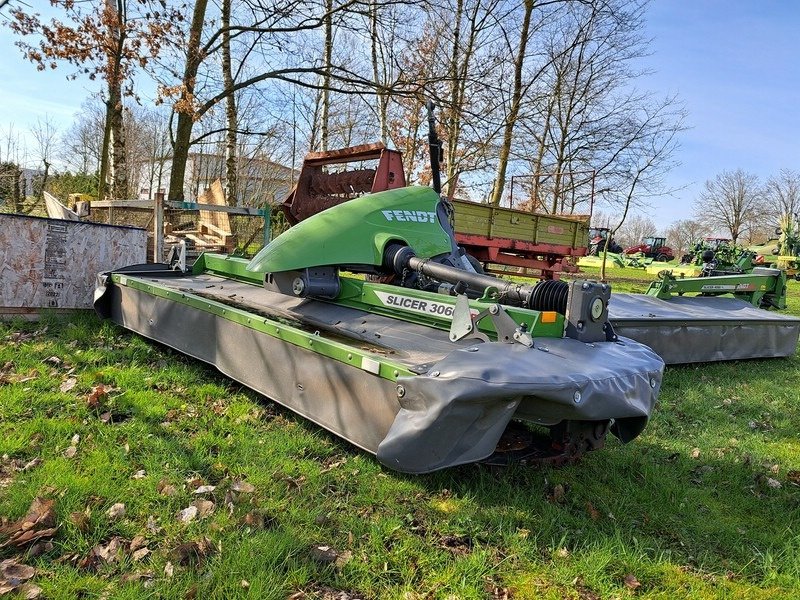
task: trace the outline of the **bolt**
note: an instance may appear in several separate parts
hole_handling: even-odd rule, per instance
[[[305,289],[305,284],[302,278],[298,277],[293,280],[292,290],[296,296],[301,296]]]
[[[488,309],[490,314],[494,315],[498,314],[500,310],[498,305],[497,304],[493,304]]]
[[[401,385],[397,385],[396,390],[398,398],[402,398],[404,397],[406,392],[403,386]]]
[[[580,403],[582,398],[581,393],[580,391],[576,390],[573,395],[573,399],[576,404]]]
[[[477,352],[478,350],[478,348],[476,347],[471,347],[466,350],[469,352]]]
[[[440,371],[433,371],[431,374],[432,377],[438,377],[440,375]]]
[[[654,389],[656,387],[657,383],[655,379],[653,378],[651,378],[649,384],[650,382],[650,387]]]
[[[588,282],[584,282],[582,285],[582,289],[584,290],[588,290],[590,288],[590,284]]]

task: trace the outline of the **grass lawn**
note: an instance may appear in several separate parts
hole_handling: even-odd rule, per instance
[[[14,568],[28,586],[9,592],[8,597],[85,598],[323,598],[328,599],[527,598],[800,598],[800,357],[667,368],[658,408],[642,436],[625,447],[614,439],[576,465],[561,469],[493,468],[471,465],[423,476],[405,476],[381,467],[375,459],[199,363],[87,314],[69,318],[46,317],[38,323],[0,322],[0,575]],[[640,270],[616,269],[608,273],[617,290],[644,291],[648,277]],[[800,316],[800,283],[790,282],[790,312]]]

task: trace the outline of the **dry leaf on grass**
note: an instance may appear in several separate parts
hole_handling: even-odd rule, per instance
[[[595,521],[599,519],[601,515],[599,511],[595,508],[591,502],[587,502],[586,509],[587,507],[587,512],[588,512],[591,519]]]
[[[216,488],[216,486],[212,485],[201,485],[195,489],[193,493],[196,494],[203,494],[213,492]]]
[[[121,518],[126,513],[126,508],[124,503],[116,503],[110,507],[106,513],[109,518],[114,519]]]
[[[13,523],[0,527],[0,534],[9,538],[0,544],[0,548],[9,547],[20,548],[39,540],[52,538],[57,530],[53,508],[54,500],[37,497],[33,501],[25,517]]]
[[[43,589],[29,581],[19,588],[19,592],[18,597],[27,600],[34,600],[40,597]]]
[[[131,541],[129,545],[129,551],[134,552],[139,549],[145,547],[147,544],[146,538],[141,535],[136,535]]]
[[[636,577],[632,574],[628,574],[624,579],[624,586],[631,590],[635,590],[639,588],[641,584]]]
[[[189,523],[197,517],[198,513],[198,509],[195,505],[191,505],[178,512],[176,516],[178,520],[184,523]]]
[[[77,447],[73,445],[74,446],[70,446],[64,451],[63,456],[67,458],[73,458],[77,453]]]
[[[36,571],[33,567],[19,563],[14,559],[8,559],[0,562],[0,596],[19,588],[35,575]]]
[[[175,495],[177,493],[177,489],[174,485],[170,484],[167,479],[162,479],[158,482],[157,489],[158,493],[161,495],[170,497]]]
[[[237,480],[232,483],[231,488],[232,491],[240,493],[252,493],[255,491],[255,487],[251,484],[244,481]]]
[[[341,567],[348,563],[352,558],[352,553],[350,550],[341,552],[327,545],[316,545],[311,548],[310,555],[313,560],[319,563],[327,565],[331,564],[337,567]]]
[[[133,552],[132,557],[133,561],[138,561],[142,559],[147,556],[150,552],[149,548],[143,547]]]
[[[247,513],[241,520],[241,525],[256,530],[271,528],[277,526],[277,521],[275,517],[270,515],[267,515],[259,511],[254,510]]]
[[[101,402],[107,398],[108,392],[109,390],[100,384],[92,388],[92,391],[88,395],[86,400],[87,404],[90,408],[95,408],[99,406]]]
[[[131,478],[136,480],[145,478],[147,476],[146,471],[142,469],[143,470],[139,470],[131,476]]]
[[[172,551],[172,558],[179,566],[199,564],[202,560],[214,552],[215,548],[213,543],[208,537],[203,537],[180,545]]]
[[[91,512],[88,506],[85,511],[74,512],[70,513],[69,518],[70,522],[81,532],[85,532],[88,527],[89,519]]]
[[[77,384],[77,379],[74,377],[69,377],[61,383],[59,389],[62,393],[66,393],[72,390]]]
[[[200,518],[204,518],[214,512],[215,507],[215,503],[212,501],[201,499],[197,499],[193,504],[197,509],[197,514]]]

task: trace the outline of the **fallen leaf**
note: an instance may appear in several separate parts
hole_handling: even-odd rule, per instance
[[[255,490],[255,486],[247,482],[237,480],[232,483],[231,488],[234,492],[245,493],[253,493]]]
[[[77,454],[77,450],[76,446],[70,446],[64,451],[63,456],[67,458],[72,458]]]
[[[249,511],[242,519],[241,524],[255,530],[274,527],[277,523],[276,519],[272,516],[266,515],[258,511]]]
[[[588,512],[591,519],[595,521],[599,519],[601,515],[599,511],[595,508],[591,502],[587,502],[587,512]]]
[[[39,541],[33,545],[29,548],[26,554],[26,558],[35,558],[53,550],[54,544],[50,541]]]
[[[557,484],[553,487],[552,494],[552,501],[559,503],[564,503],[566,495],[564,486],[561,484]]]
[[[214,511],[215,507],[215,503],[212,501],[201,499],[197,499],[193,504],[197,509],[197,514],[200,518],[204,518],[209,515]]]
[[[36,571],[33,567],[19,563],[14,559],[7,559],[0,562],[0,578],[15,588],[21,585],[26,581],[34,576]]]
[[[160,532],[161,528],[157,523],[156,519],[153,515],[149,515],[147,520],[146,527],[149,532],[153,534],[157,534]]]
[[[136,480],[145,478],[147,475],[146,476],[146,471],[142,469],[143,470],[139,470],[132,475],[131,478]]]
[[[86,401],[88,406],[92,408],[96,407],[107,397],[108,391],[102,384],[100,384],[92,388],[92,390],[87,397]]]
[[[178,520],[184,523],[188,523],[195,519],[198,513],[198,509],[195,505],[190,505],[190,506],[180,511],[177,515]]]
[[[778,489],[782,487],[782,486],[781,482],[775,479],[767,477],[766,479],[766,483],[767,487],[774,489]]]
[[[89,520],[90,515],[83,511],[76,512],[70,513],[69,519],[78,530],[82,532],[85,532],[88,526]]]
[[[560,558],[566,558],[570,556],[570,553],[568,549],[564,547],[561,547],[557,550],[556,555]]]
[[[34,600],[37,598],[39,598],[42,592],[42,588],[30,582],[28,582],[19,588],[19,597],[28,600]]]
[[[690,455],[692,459],[696,459],[700,457],[701,453],[700,449],[698,448],[693,448]]]
[[[205,484],[201,477],[191,477],[186,480],[187,487],[192,490],[193,490]]]
[[[124,503],[116,503],[110,507],[106,513],[109,518],[114,519],[124,516],[126,509]]]
[[[203,494],[213,492],[216,488],[216,486],[212,485],[201,485],[195,489],[193,493],[196,494]]]
[[[146,546],[147,542],[145,537],[141,535],[137,535],[131,541],[129,545],[129,551],[134,552]]]
[[[77,379],[74,377],[69,377],[61,383],[59,389],[62,393],[66,393],[72,390],[77,384]]]
[[[641,584],[635,576],[629,573],[624,579],[624,586],[631,590],[635,590],[639,588]]]
[[[133,552],[132,557],[133,561],[138,561],[147,556],[150,552],[149,548],[143,547]]]
[[[62,361],[59,357],[55,356],[51,356],[43,360],[43,362],[45,362],[50,363],[56,366],[60,365]]]
[[[127,573],[121,576],[120,581],[123,583],[133,583],[138,582],[144,580],[145,586],[146,588],[148,583],[155,577],[153,571],[140,571],[142,572]]]
[[[164,569],[164,573],[167,578],[172,578],[174,574],[174,567],[172,563],[168,561],[166,562]]]
[[[800,471],[796,470],[792,470],[787,472],[786,476],[786,480],[795,485],[800,485]]]
[[[311,548],[310,553],[311,558],[316,562],[324,564],[334,564],[339,557],[339,553],[333,548],[327,545],[316,545]]]
[[[81,438],[79,434],[75,434],[71,439],[71,445],[74,446],[78,446]]]
[[[203,537],[180,545],[173,550],[172,557],[179,565],[183,565],[196,564],[200,562],[207,556],[214,552],[214,546],[212,541],[208,537]]]
[[[107,424],[112,421],[112,413],[110,412],[103,412],[99,417],[99,419],[102,423]]]
[[[7,547],[15,547],[20,548],[37,541],[52,537],[58,531],[55,525],[54,500],[36,497],[32,502],[26,515],[17,521],[0,527],[0,534],[8,538],[0,544],[0,548]]]
[[[41,458],[36,457],[25,464],[20,470],[22,472],[26,472],[34,468],[43,462]]]
[[[165,496],[172,496],[177,493],[177,489],[174,485],[170,484],[168,480],[163,477],[158,483],[156,488],[159,494]]]
[[[242,579],[240,583],[240,586],[245,589],[247,589],[250,587],[250,583],[247,581],[248,580]]]

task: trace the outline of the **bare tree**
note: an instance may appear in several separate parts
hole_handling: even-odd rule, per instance
[[[630,217],[617,229],[616,238],[618,242],[624,247],[628,247],[638,245],[646,237],[654,236],[658,234],[658,227],[651,218],[640,214],[635,214]]]
[[[734,243],[756,223],[764,214],[764,191],[756,175],[738,169],[734,171],[725,171],[719,174],[712,180],[707,180],[695,206],[695,217],[706,222],[712,227],[728,231]]]
[[[790,227],[800,219],[800,173],[789,169],[782,169],[778,174],[771,177],[767,180],[764,191],[765,197],[765,207],[773,220],[771,224],[775,227],[787,220]]]
[[[53,158],[56,150],[55,146],[58,136],[58,130],[49,115],[46,115],[44,119],[37,119],[36,124],[32,126],[31,132],[36,144],[36,153],[43,166],[39,193],[42,198],[47,185]]]
[[[666,231],[667,245],[672,248],[677,256],[681,257],[689,251],[692,247],[695,244],[712,233],[707,223],[694,219],[683,219],[674,222]]]

